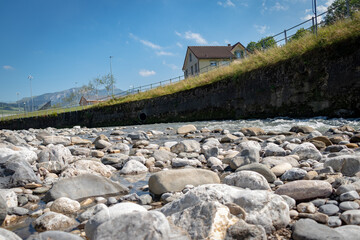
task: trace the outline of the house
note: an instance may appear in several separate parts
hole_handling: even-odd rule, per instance
[[[229,64],[232,60],[244,58],[248,55],[248,52],[244,46],[239,42],[233,45],[229,44],[226,46],[188,46],[182,70],[184,71],[185,78],[197,75],[201,73],[206,72],[218,66]]]
[[[101,99],[101,100],[97,98],[91,97],[86,97],[86,98],[83,96],[82,96],[79,102],[80,107],[81,106],[84,106],[96,104],[104,101],[104,99]]]

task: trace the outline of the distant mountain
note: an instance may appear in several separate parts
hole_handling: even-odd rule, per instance
[[[80,88],[72,88],[70,89],[53,93],[47,93],[37,96],[33,96],[34,111],[35,110],[36,110],[43,105],[50,101],[52,106],[58,105],[60,106],[69,105],[69,103],[64,102],[65,99],[72,95],[72,94],[76,96],[73,101],[73,104],[78,104],[80,100],[81,96],[79,93]],[[12,105],[17,105],[19,101],[19,103],[21,107],[25,107],[29,110],[31,108],[31,104],[32,102],[30,97],[25,97],[27,98],[23,98],[17,102]],[[107,93],[105,89],[101,89],[100,91],[99,89],[97,96],[98,98],[102,98],[107,96]],[[116,95],[123,91],[123,90],[116,88],[114,90],[114,95]],[[90,95],[95,97],[95,94]]]

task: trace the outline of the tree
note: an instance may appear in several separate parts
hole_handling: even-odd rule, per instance
[[[63,101],[64,105],[72,105],[77,103],[77,99],[78,95],[76,91],[72,91],[69,95],[63,98]]]
[[[256,43],[256,48],[258,49],[260,49],[264,50],[269,48],[272,47],[276,46],[276,43],[273,37],[265,37],[263,38]]]
[[[300,28],[294,35],[290,37],[289,41],[296,40],[301,38],[309,33],[310,33],[312,32],[303,28]]]
[[[335,0],[328,8],[328,12],[325,17],[325,25],[333,24],[335,22],[340,19],[344,19],[347,15],[347,11],[346,0]],[[360,0],[348,0],[349,4],[349,12],[351,16],[354,12],[355,12],[360,10]]]
[[[108,74],[106,75],[104,75],[101,79],[101,84],[103,85],[107,92],[108,96],[112,95],[110,94],[114,84],[115,84],[115,80],[113,76],[114,75]]]
[[[252,41],[247,45],[246,49],[247,47],[247,50],[251,52],[252,53],[256,51],[254,50],[259,50],[261,49],[257,49],[256,44],[256,42]]]

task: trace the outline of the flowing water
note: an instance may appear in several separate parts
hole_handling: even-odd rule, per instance
[[[360,127],[360,118],[354,119],[328,119],[324,117],[315,117],[317,118],[301,119],[280,118],[264,119],[236,120],[218,121],[210,121],[188,122],[152,124],[146,125],[127,126],[121,129],[126,133],[128,133],[140,130],[146,132],[151,130],[155,130],[165,132],[165,135],[160,135],[155,138],[150,140],[151,143],[155,143],[161,145],[167,141],[180,141],[184,138],[174,133],[177,128],[186,124],[194,124],[199,130],[205,127],[211,130],[218,129],[226,129],[232,132],[236,132],[245,127],[260,127],[266,131],[285,132],[289,131],[293,125],[304,125],[309,126],[323,133],[333,127],[338,127],[344,125],[348,125],[359,131]],[[148,192],[144,192],[138,189],[146,185],[151,173],[132,176],[122,176],[116,171],[111,178],[112,180],[117,181],[126,186],[131,186],[131,190],[130,193],[137,193],[139,196],[143,194],[148,194]],[[32,223],[35,219],[28,218],[20,224],[7,228],[18,234],[21,238],[26,238],[35,231],[32,225]],[[97,135],[102,133],[109,136],[115,127],[111,127],[107,128],[103,128],[103,132],[98,132]],[[38,209],[41,209],[45,207],[43,202],[41,202]],[[88,136],[80,136],[85,138]]]

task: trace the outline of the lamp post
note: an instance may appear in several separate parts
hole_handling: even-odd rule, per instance
[[[20,109],[19,96],[19,92],[16,93],[17,97],[18,109],[20,115]]]
[[[30,81],[30,86],[31,100],[32,102],[31,111],[33,111],[33,104],[32,89],[31,81],[33,78],[33,76],[29,75],[28,78]]]
[[[315,32],[317,36],[317,11],[316,0],[312,0],[312,10],[315,15]]]
[[[111,77],[112,91],[112,95],[114,95],[114,85],[112,71],[112,60],[113,56],[110,56],[110,72],[111,76],[109,77]]]

